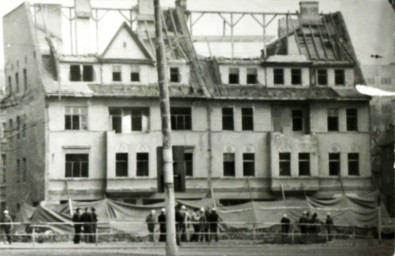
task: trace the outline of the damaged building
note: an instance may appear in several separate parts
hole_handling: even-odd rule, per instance
[[[320,14],[317,2],[300,2],[300,11],[278,20],[278,35],[252,58],[203,56],[196,51],[187,21],[190,14],[184,1],[177,1],[176,7],[163,10],[162,20],[167,54],[174,164],[176,199],[199,199],[211,196],[224,205],[251,200],[279,200],[284,195],[300,196],[309,195],[319,198],[330,198],[343,193],[361,193],[375,189],[371,180],[369,129],[369,97],[359,94],[354,88],[363,78],[341,13]],[[158,82],[156,69],[153,1],[139,0],[137,6],[130,9],[93,7],[88,0],[75,0],[75,6],[69,7],[52,4],[23,4],[4,16],[4,34],[6,77],[8,93],[14,96],[29,91],[29,96],[24,103],[9,109],[7,119],[7,129],[20,128],[29,123],[30,127],[8,141],[11,153],[6,155],[7,203],[13,211],[23,202],[36,203],[43,200],[60,203],[69,200],[98,200],[106,197],[138,204],[148,204],[164,200],[161,147],[162,143]],[[99,33],[94,27],[103,26],[100,13],[116,10],[125,19],[113,33]]]

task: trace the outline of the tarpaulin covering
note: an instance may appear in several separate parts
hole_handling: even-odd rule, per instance
[[[289,198],[279,201],[250,202],[232,206],[218,206],[217,211],[224,224],[223,227],[240,228],[264,228],[272,226],[279,222],[283,214],[286,213],[293,223],[297,223],[304,210],[312,213],[317,213],[319,219],[324,221],[327,212],[330,212],[335,225],[361,227],[370,227],[378,225],[378,210],[377,206],[378,192],[371,192],[363,195],[342,195],[338,197],[324,200],[310,197],[300,198]],[[73,231],[70,213],[70,202],[74,210],[77,208],[94,207],[98,216],[98,226],[99,232],[110,229],[130,233],[136,235],[148,235],[145,220],[151,209],[156,209],[159,215],[159,209],[165,206],[164,203],[160,203],[151,205],[137,205],[116,201],[110,199],[98,200],[100,201],[88,202],[73,201],[59,205],[52,205],[44,202],[35,208],[25,204],[21,207],[20,211],[17,215],[17,220],[33,223],[60,222],[66,225],[48,225],[53,231],[60,233],[68,233]],[[190,210],[199,208],[213,207],[215,202],[212,198],[205,198],[200,200],[178,200],[177,203],[185,205]],[[381,206],[381,211],[383,222],[388,219],[388,215],[383,206]]]

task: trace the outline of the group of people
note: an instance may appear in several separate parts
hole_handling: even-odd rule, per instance
[[[217,243],[218,241],[218,223],[220,219],[215,207],[211,209],[209,207],[205,208],[196,209],[191,213],[187,210],[185,206],[182,205],[176,209],[175,219],[176,223],[176,240],[178,245],[181,245],[181,242],[204,242],[202,241],[210,242],[213,237]],[[159,226],[159,242],[166,242],[166,210],[162,208],[156,222],[155,211],[153,209],[146,219],[147,227],[150,234],[150,240],[154,242],[155,227],[158,222]],[[193,232],[189,233],[188,230],[191,226],[193,228]]]
[[[86,207],[83,213],[81,213],[81,209],[77,208],[72,218],[72,220],[74,223],[74,243],[76,244],[80,243],[81,237],[81,232],[83,231],[86,244],[87,243],[95,243],[96,241],[96,236],[97,222],[98,220],[96,212],[94,207],[90,207],[90,212],[88,207]]]
[[[313,213],[311,217],[310,218],[310,213],[306,211],[305,211],[299,219],[299,224],[300,232],[303,234],[311,233],[312,234],[316,234],[320,231],[319,229],[322,224],[325,224],[325,226],[330,235],[333,224],[333,220],[330,213],[328,212],[327,214],[325,223],[318,219],[317,213]],[[282,233],[287,234],[290,230],[291,222],[287,215],[288,214],[284,214],[281,220],[281,225]]]

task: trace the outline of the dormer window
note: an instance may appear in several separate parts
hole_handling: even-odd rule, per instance
[[[229,76],[228,81],[229,79],[229,84],[239,84],[239,69],[237,68],[230,68],[229,71]]]
[[[248,68],[247,71],[247,84],[256,84],[258,83],[257,78],[257,69],[255,68]]]
[[[291,81],[292,85],[301,85],[301,79],[302,81],[301,74],[301,69],[291,69]]]
[[[130,78],[132,82],[139,82],[140,80],[140,71],[139,67],[134,66],[133,68],[132,66]]]
[[[70,81],[93,81],[94,79],[94,73],[93,66],[91,65],[70,65]],[[82,76],[81,73],[81,68],[82,70]]]
[[[113,66],[112,69],[113,67],[112,76],[112,81],[121,81],[121,66]]]
[[[170,70],[170,82],[175,83],[179,83],[180,81],[180,77],[179,68],[175,67],[171,67]]]
[[[282,69],[275,69],[273,70],[274,76],[274,84],[276,85],[280,85],[284,84],[284,70]]]
[[[335,85],[341,85],[339,86],[345,85],[345,73],[343,69],[339,69],[335,70]]]
[[[70,81],[81,81],[80,65],[71,65],[70,68]]]
[[[317,79],[318,85],[327,85],[327,70],[325,69],[318,69],[317,72]]]

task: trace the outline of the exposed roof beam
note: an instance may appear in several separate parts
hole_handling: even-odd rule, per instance
[[[193,43],[194,42],[231,42],[232,40],[231,36],[205,36],[201,35],[203,36],[192,36]],[[233,42],[262,42],[264,41],[262,36],[248,35],[234,35],[233,38]],[[266,36],[265,41],[269,42],[275,38],[275,36]]]

